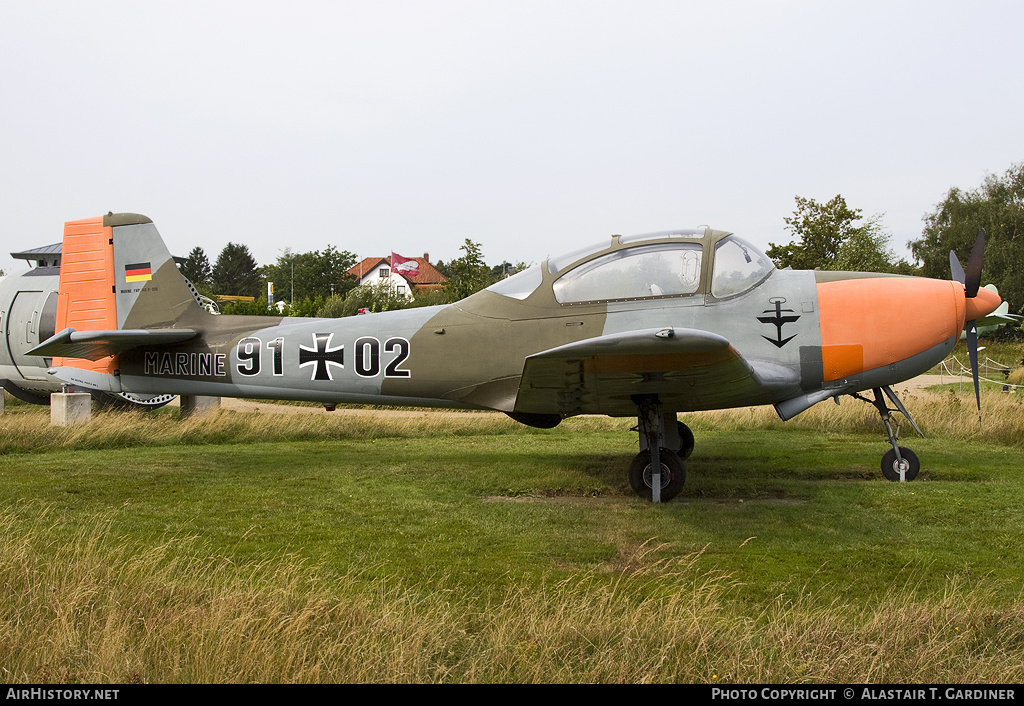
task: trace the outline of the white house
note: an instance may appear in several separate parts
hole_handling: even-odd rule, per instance
[[[418,263],[418,271],[415,275],[403,274],[391,267],[391,257],[367,257],[347,271],[356,277],[357,285],[371,284],[378,285],[383,282],[388,282],[400,296],[414,298],[417,293],[439,289],[447,281],[444,275],[428,262],[428,254],[420,258],[408,258]]]

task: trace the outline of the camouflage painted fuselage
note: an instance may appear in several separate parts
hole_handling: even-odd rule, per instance
[[[148,219],[114,218],[103,224],[111,230],[117,341],[103,339],[108,347],[72,348],[69,337],[40,348],[40,354],[91,357],[110,352],[109,365],[98,374],[76,372],[70,357],[56,364],[55,374],[76,384],[148,394],[178,394],[309,400],[331,405],[345,402],[492,409],[513,413],[567,416],[582,414],[635,415],[637,395],[657,395],[667,412],[772,404],[785,419],[820,401],[840,394],[892,384],[924,372],[951,351],[966,318],[963,286],[955,282],[879,275],[775,270],[759,252],[727,233],[709,230],[669,232],[621,239],[617,236],[577,257],[539,265],[520,289],[497,286],[450,305],[328,319],[215,316],[199,307]],[[618,277],[628,270],[620,264],[643,249],[646,266],[685,250],[688,272],[670,272],[670,281],[640,287],[611,284],[603,292],[602,267],[609,263]],[[731,284],[720,247],[727,243],[750,263],[739,286]],[[901,306],[916,312],[913,318],[896,314]],[[664,290],[686,280],[685,291]],[[572,277],[591,278],[577,287]]]

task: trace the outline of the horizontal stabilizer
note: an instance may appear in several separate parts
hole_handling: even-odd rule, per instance
[[[96,331],[77,331],[68,327],[27,352],[36,356],[81,358],[95,361],[140,346],[152,346],[173,344],[189,340],[197,336],[197,331],[190,329],[169,329],[149,330],[139,329]]]

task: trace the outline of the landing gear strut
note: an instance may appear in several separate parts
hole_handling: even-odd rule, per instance
[[[870,400],[855,393],[852,396],[872,404],[878,410],[886,430],[889,442],[892,447],[882,458],[881,469],[884,476],[891,481],[909,481],[916,478],[920,469],[920,463],[915,453],[909,449],[898,445],[898,428],[894,433],[891,417],[891,412],[898,411],[908,420],[920,436],[925,437],[904,406],[889,386],[873,389],[874,400]],[[886,401],[886,397],[895,404],[896,409],[890,409]]]
[[[638,428],[642,451],[634,458],[629,470],[629,481],[634,491],[656,503],[671,500],[681,491],[685,481],[685,467],[679,453],[667,447],[669,443],[666,437],[666,422],[671,422],[670,429],[678,439],[674,439],[672,444],[688,455],[693,448],[692,435],[684,424],[677,426],[673,414],[667,419],[657,395],[636,395],[633,399],[638,408]]]

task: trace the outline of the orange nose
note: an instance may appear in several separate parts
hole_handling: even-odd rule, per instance
[[[958,334],[963,326],[963,286],[956,282],[910,277],[854,278],[817,283],[824,380],[831,381],[898,362],[927,350]]]
[[[1001,299],[998,294],[981,286],[975,298],[966,299],[966,321],[975,320],[983,317],[993,312],[1001,303]]]

